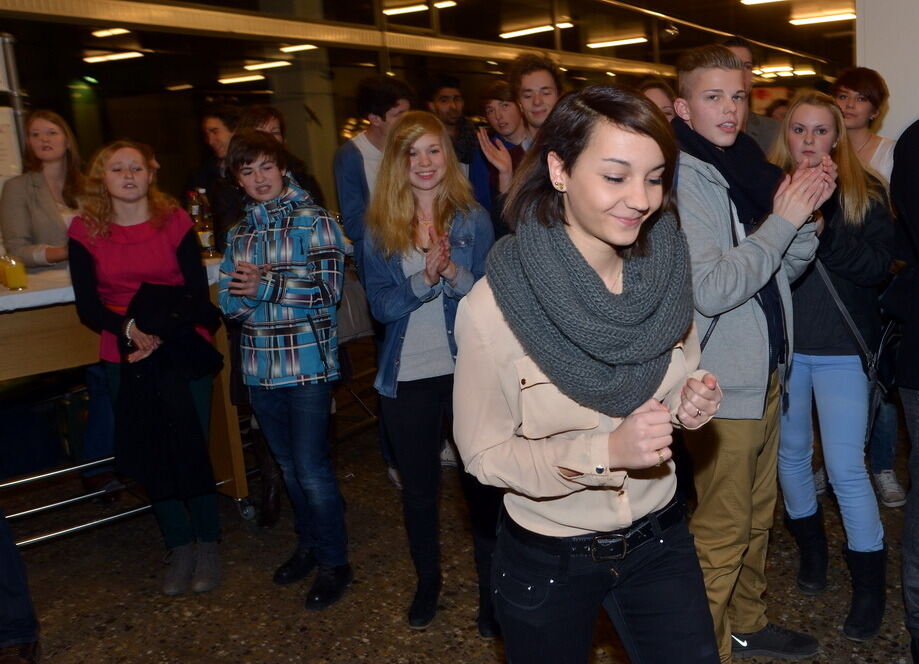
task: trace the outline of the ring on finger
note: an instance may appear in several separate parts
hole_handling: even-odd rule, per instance
[[[657,467],[662,466],[665,460],[663,455],[661,449],[657,449],[659,450],[656,450],[658,457],[658,461],[656,465]]]
[[[701,409],[697,408],[696,417],[699,417],[703,415],[703,411]]]

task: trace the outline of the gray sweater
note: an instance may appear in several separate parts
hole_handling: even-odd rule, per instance
[[[782,302],[789,348],[786,363],[790,360],[793,335],[792,307],[789,283],[800,275],[813,258],[818,244],[814,224],[807,224],[799,231],[787,220],[773,213],[753,233],[745,237],[743,228],[737,225],[738,246],[733,245],[731,223],[737,214],[728,196],[729,185],[715,167],[681,151],[678,172],[677,200],[682,227],[687,238],[691,257],[696,326],[700,339],[706,335],[716,316],[720,316],[703,352],[700,366],[716,375],[725,396],[717,417],[729,419],[758,419],[763,416],[768,378],[768,334],[766,317],[754,297],[775,273]],[[784,366],[780,364],[780,378],[784,378]]]

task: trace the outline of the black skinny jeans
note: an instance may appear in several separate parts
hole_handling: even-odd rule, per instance
[[[452,416],[453,375],[398,382],[396,398],[381,397],[382,412],[403,485],[402,495],[405,524],[412,558],[419,580],[432,580],[440,576],[439,516],[438,508],[441,473],[440,455],[444,434],[444,422]],[[481,594],[487,596],[490,576],[490,563],[495,544],[495,532],[502,491],[496,488],[483,485],[463,471],[462,487],[469,506],[473,532],[476,564]]]

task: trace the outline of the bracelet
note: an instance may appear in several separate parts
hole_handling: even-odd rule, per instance
[[[133,342],[132,338],[131,333],[132,328],[135,327],[135,319],[133,318],[128,320],[125,326],[124,332],[125,336],[129,342]]]

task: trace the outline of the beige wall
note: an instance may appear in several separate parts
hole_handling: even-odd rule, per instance
[[[896,139],[919,115],[919,36],[919,2],[915,0],[856,0],[856,61],[859,66],[865,66],[877,70],[885,79],[890,90],[889,108],[877,130],[880,135]]]

